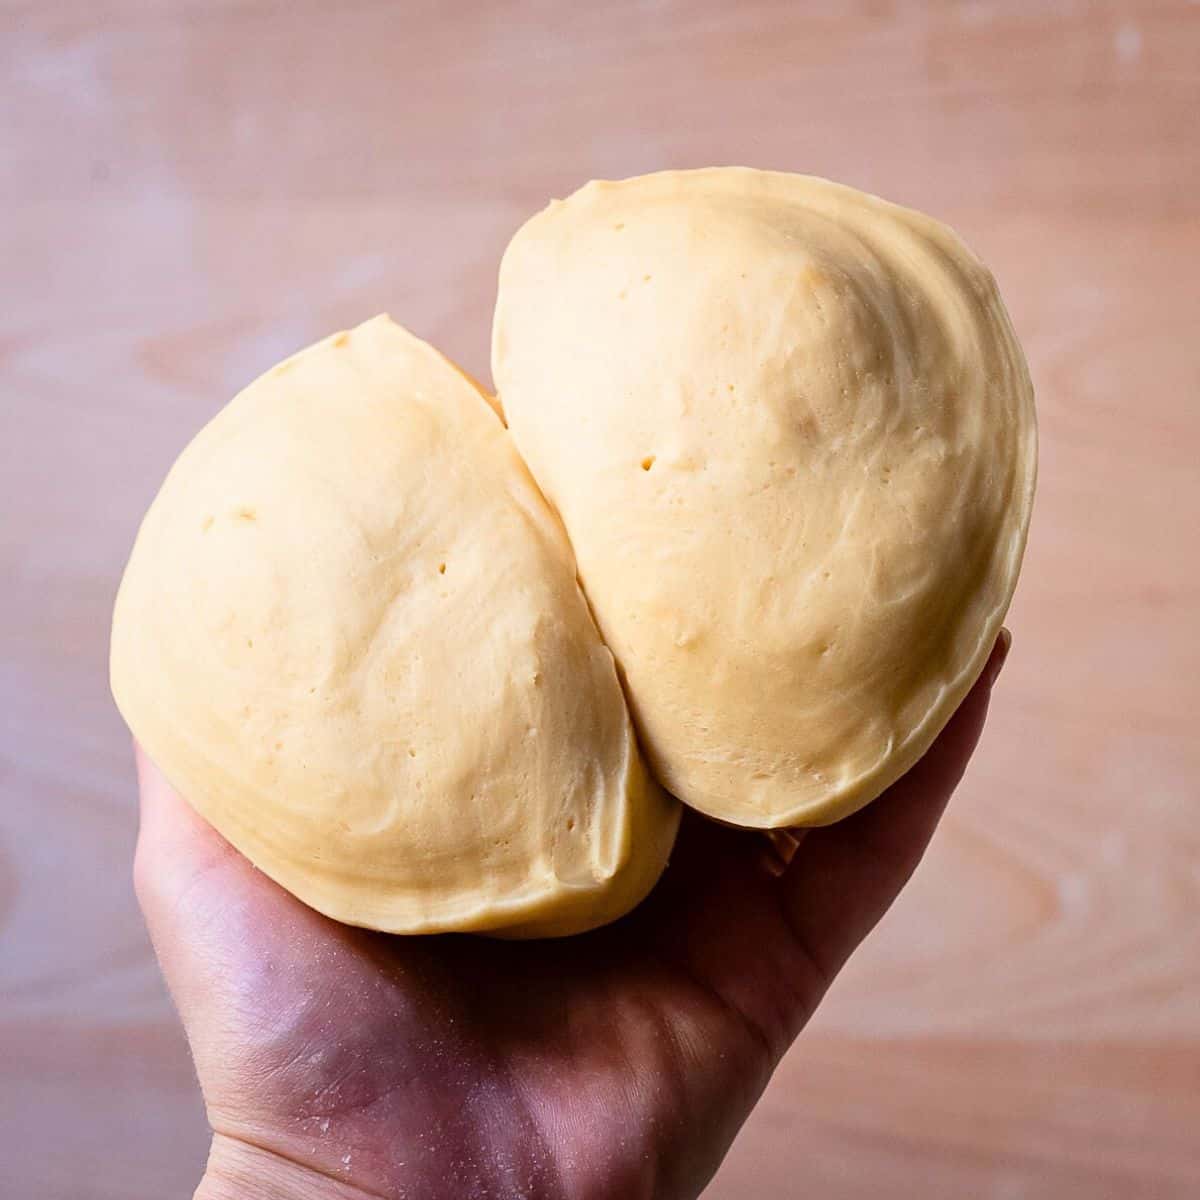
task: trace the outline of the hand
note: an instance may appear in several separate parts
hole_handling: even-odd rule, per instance
[[[185,804],[139,752],[142,817],[134,877],[155,948],[188,1035],[214,1135],[208,1169],[197,1195],[205,1200],[518,1197],[537,1198],[693,1198],[710,1179],[788,1045],[808,1020],[835,974],[892,902],[918,861],[981,733],[990,691],[1007,651],[1007,634],[997,643],[983,676],[925,758],[884,796],[843,823],[805,833],[787,864],[762,834],[729,830],[688,813],[669,867],[652,895],[633,914],[602,930],[554,942],[503,942],[463,935],[404,939],[343,927],[306,908],[250,865]]]

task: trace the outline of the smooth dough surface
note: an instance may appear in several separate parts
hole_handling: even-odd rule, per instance
[[[640,758],[611,655],[602,644],[578,587],[570,546],[481,392],[433,349],[382,316],[306,349],[249,385],[201,432],[179,458],[144,520],[117,599],[111,657],[113,694],[136,736],[182,794],[251,861],[311,906],[342,921],[390,931],[488,930],[515,936],[566,934],[614,919],[636,904],[659,876],[677,828],[679,806],[652,782]]]
[[[503,258],[493,336],[493,375],[517,446],[568,530],[591,609],[620,666],[645,753],[661,782],[687,803],[730,823],[762,827],[827,823],[876,797],[926,750],[982,669],[1016,584],[1035,487],[1036,437],[1032,390],[1023,358],[990,274],[946,227],[927,217],[818,178],[727,168],[592,183],[533,217],[516,235]]]

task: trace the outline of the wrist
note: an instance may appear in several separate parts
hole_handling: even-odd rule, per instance
[[[214,1134],[204,1176],[194,1195],[194,1200],[362,1200],[368,1193],[294,1162],[280,1155],[235,1138]]]

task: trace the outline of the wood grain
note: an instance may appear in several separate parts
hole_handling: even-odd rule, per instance
[[[185,1048],[153,965],[128,884],[134,813],[129,745],[106,693],[106,633],[113,591],[137,522],[172,457],[233,390],[293,348],[385,308],[483,377],[498,253],[525,215],[589,177],[730,160],[827,174],[931,211],[954,223],[995,269],[1028,352],[1039,396],[1043,451],[1040,494],[1024,579],[1010,620],[1016,636],[985,743],[915,884],[837,984],[809,1034],[792,1052],[709,1192],[710,1197],[1185,1197],[1200,1194],[1200,752],[1194,719],[1200,707],[1200,404],[1200,6],[1167,2],[793,5],[782,0],[500,4],[66,0],[0,4],[0,630],[0,1194],[54,1200],[138,1200],[188,1194],[202,1163],[206,1134]]]

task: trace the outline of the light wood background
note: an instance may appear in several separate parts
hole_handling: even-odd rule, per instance
[[[1200,1196],[1200,189],[1200,7],[1193,3],[798,4],[779,2],[408,3],[101,0],[0,3],[0,1195],[44,1200],[153,1200],[191,1194],[207,1140],[185,1048],[155,970],[128,882],[135,816],[129,744],[108,697],[104,665],[111,598],[136,522],[176,452],[234,389],[299,345],[385,308],[483,377],[497,257],[525,215],[590,177],[733,161],[827,174],[931,211],[952,222],[995,269],[1032,363],[1042,423],[1042,481],[1025,573],[1011,619],[1016,641],[982,749],[914,886],[834,989],[710,1188],[712,1200],[796,1197],[1162,1198]]]

